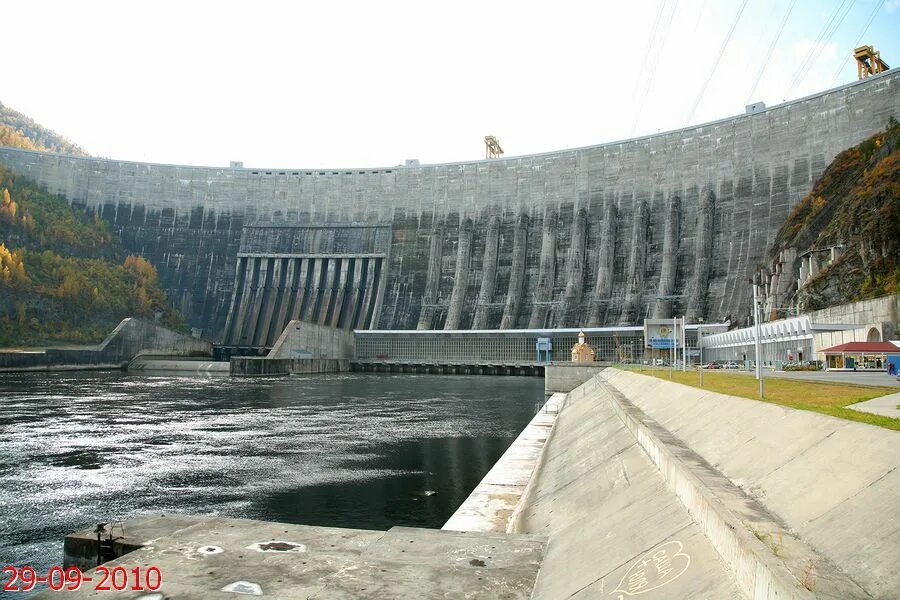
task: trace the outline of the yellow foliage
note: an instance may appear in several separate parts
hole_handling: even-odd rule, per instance
[[[135,294],[138,314],[145,315],[149,314],[152,304],[144,288],[142,287],[138,287]]]
[[[2,274],[0,278],[6,285],[16,285],[30,282],[25,271],[24,262],[21,250],[10,251],[3,243],[0,243],[0,268],[2,268]]]
[[[148,283],[155,282],[157,277],[157,272],[154,266],[147,260],[140,256],[130,255],[125,259],[124,266],[133,273],[143,282]]]
[[[7,146],[21,148],[31,150],[46,150],[48,149],[36,145],[21,132],[6,125],[0,124],[0,146]]]
[[[83,288],[79,277],[73,274],[66,274],[56,291],[56,296],[64,299],[75,300],[79,298]]]

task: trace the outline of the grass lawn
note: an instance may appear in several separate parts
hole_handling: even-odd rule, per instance
[[[861,422],[900,431],[900,419],[856,411],[845,407],[852,404],[896,392],[891,388],[837,383],[796,380],[771,377],[765,379],[765,401],[793,408],[818,412],[848,420]],[[704,389],[724,394],[758,400],[758,380],[751,376],[719,370],[706,370],[703,375]],[[699,388],[699,373],[695,371],[673,371],[671,381]],[[644,367],[642,373],[670,381],[668,368],[651,369]],[[638,373],[639,367],[634,365],[626,365],[618,367]]]

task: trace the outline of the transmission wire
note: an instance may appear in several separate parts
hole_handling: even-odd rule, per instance
[[[647,62],[649,56],[653,47],[663,11],[669,0],[662,0],[651,30],[651,34],[647,46],[647,51],[643,53],[641,65],[638,72],[639,76],[636,80],[632,96],[632,100],[636,99],[641,82],[640,77],[644,72]]]
[[[733,21],[713,66],[688,116],[687,121],[689,123],[693,116],[715,72],[734,31],[749,0],[743,0],[743,1]]]
[[[822,43],[821,50],[824,50],[846,17],[851,11],[857,0],[852,0],[846,11],[843,14]],[[815,63],[821,55],[820,50],[814,55],[807,68],[797,82],[798,87],[800,85],[811,70]]]
[[[656,58],[653,63],[647,85],[641,99],[638,111],[636,114],[632,129],[632,136],[633,136],[645,104],[647,98],[651,89],[657,68],[667,40],[669,30],[675,14],[677,10],[679,0],[675,0],[664,31],[661,43],[658,50]]]
[[[813,58],[818,52],[826,35],[840,12],[846,4],[847,0],[841,0],[817,37],[815,41],[791,79],[788,87],[784,94],[785,100],[793,90],[805,76],[806,69],[810,65]]]
[[[768,63],[779,40],[788,19],[795,5],[797,0],[792,0],[790,5],[782,20],[777,32],[767,52],[765,59],[760,68],[757,74],[751,89],[745,102],[746,105],[750,102],[759,82],[764,73]]]

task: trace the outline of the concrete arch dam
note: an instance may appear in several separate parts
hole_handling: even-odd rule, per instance
[[[266,347],[291,317],[347,328],[414,329],[518,328],[636,324],[647,318],[687,314],[694,319],[742,321],[749,312],[748,278],[763,264],[768,245],[787,216],[836,154],[884,128],[890,116],[900,116],[897,69],[762,111],[666,133],[583,148],[487,161],[385,168],[308,170],[198,167],[139,163],[0,148],[0,162],[109,221],[129,252],[144,254],[158,267],[161,284],[176,307],[206,335],[229,344]]]

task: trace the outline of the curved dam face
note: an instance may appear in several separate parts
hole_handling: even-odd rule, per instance
[[[347,328],[432,329],[508,328],[638,324],[646,317],[681,315],[742,322],[749,311],[748,278],[763,264],[765,252],[780,225],[836,154],[884,128],[890,116],[900,117],[899,75],[896,70],[763,111],[661,134],[578,149],[490,161],[366,169],[265,169],[196,167],[127,162],[0,148],[0,163],[110,221],[129,252],[144,254],[155,264],[170,299],[203,334],[231,345],[270,346],[290,317]]]

